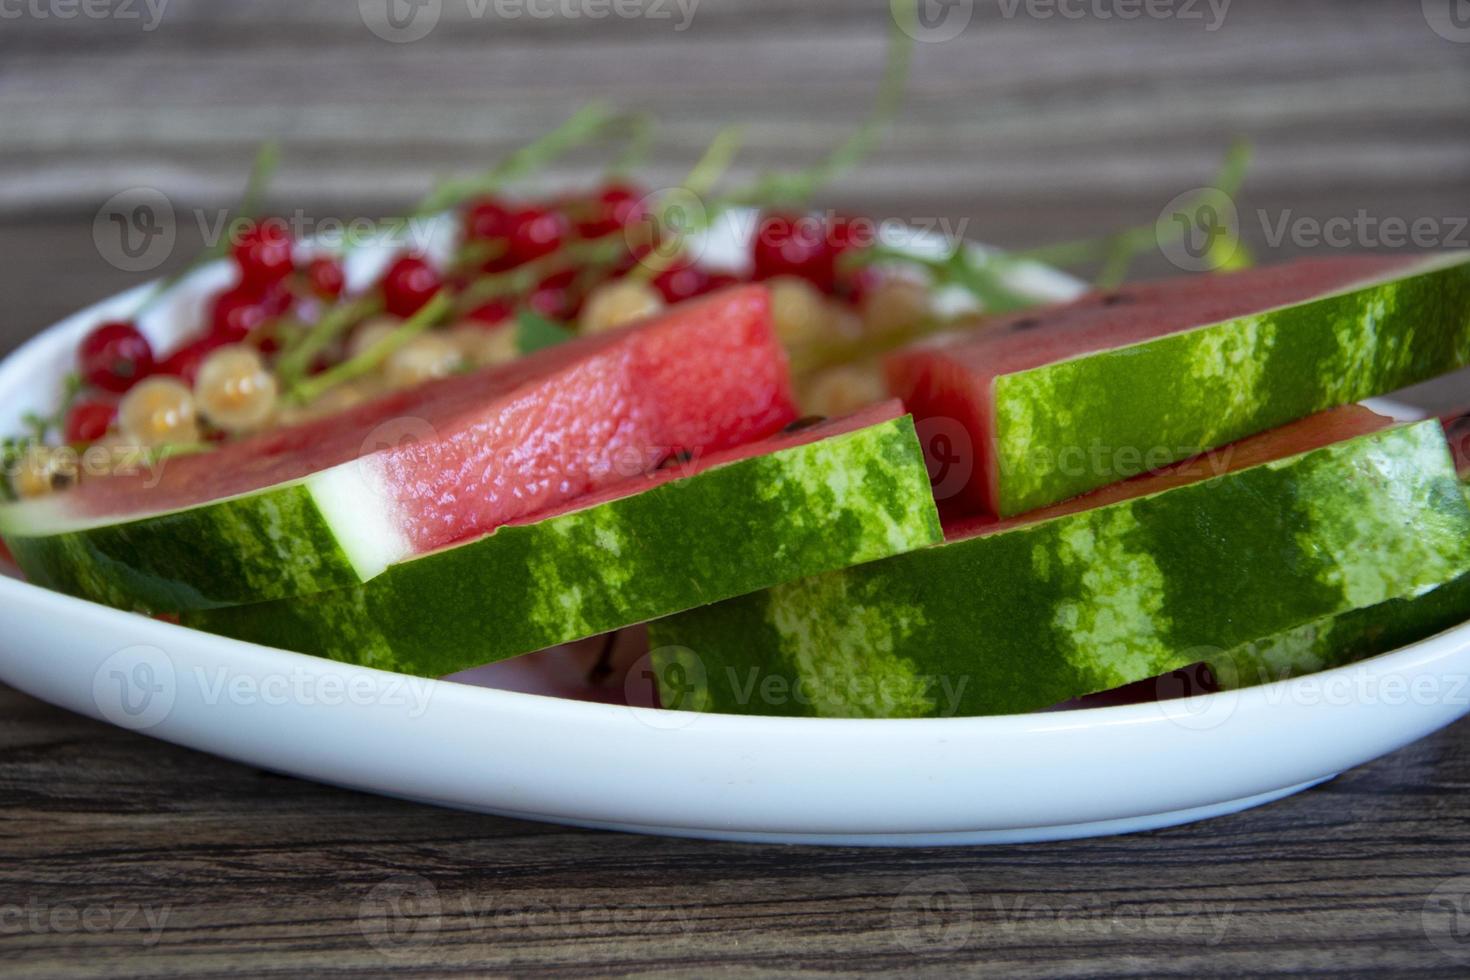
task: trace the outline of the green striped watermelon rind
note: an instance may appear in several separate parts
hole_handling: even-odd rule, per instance
[[[369,460],[346,463],[304,479],[201,506],[115,523],[80,524],[57,510],[55,527],[46,525],[42,508],[28,507],[25,525],[0,523],[0,533],[31,583],[121,608],[149,612],[227,605],[268,596],[309,593],[345,587],[380,573],[406,545],[401,530],[373,517],[382,514],[382,507],[354,508],[342,502],[374,494],[362,472]],[[0,519],[19,511],[0,509]]]
[[[653,623],[654,664],[665,704],[727,713],[845,717],[921,717],[1025,712],[1169,672],[1237,647],[1332,616],[1416,594],[1470,572],[1470,509],[1460,492],[1441,428],[1433,421],[1387,429],[1193,484],[792,583]]]
[[[403,562],[365,585],[314,596],[185,614],[184,623],[207,631],[364,665],[426,676],[438,676],[674,613],[819,572],[879,559],[937,542],[942,536],[912,418],[903,416],[851,432],[724,464],[640,492],[533,523],[504,526],[486,537]]]
[[[1461,576],[1419,595],[1393,599],[1374,606],[1320,619],[1282,633],[1206,658],[1221,688],[1231,690],[1274,682],[1345,665],[1407,646],[1470,620],[1470,574]],[[1470,500],[1470,488],[1462,484],[1462,489]]]
[[[994,381],[995,462],[999,475],[998,513],[1007,516],[1023,513],[1326,409],[1390,391],[1470,364],[1470,254],[1457,253],[1428,259],[1413,272],[1313,300],[1003,376]]]

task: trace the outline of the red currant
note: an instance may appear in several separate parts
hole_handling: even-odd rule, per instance
[[[740,277],[731,272],[708,272],[706,286],[704,292],[711,292],[738,284],[742,281]]]
[[[464,214],[464,236],[466,240],[495,240],[507,237],[511,229],[512,212],[499,201],[492,198],[486,198],[473,203]]]
[[[565,216],[559,212],[528,208],[515,212],[511,217],[511,228],[508,240],[507,254],[515,264],[531,261],[552,253],[559,249],[569,232],[569,224]]]
[[[867,248],[877,243],[878,226],[871,219],[844,215],[836,215],[829,221],[826,239],[835,253],[840,254],[850,250]]]
[[[710,277],[706,271],[692,264],[679,264],[666,269],[654,278],[653,285],[663,296],[666,302],[673,304],[700,295],[708,290]]]
[[[309,288],[314,295],[324,300],[333,301],[340,297],[345,287],[345,274],[341,262],[331,256],[320,256],[310,260],[306,269],[306,276]]]
[[[410,317],[426,305],[441,288],[441,281],[437,272],[419,256],[402,256],[390,266],[382,280],[385,308],[389,314],[405,318]]]
[[[241,284],[258,289],[263,289],[284,279],[293,269],[293,242],[284,222],[272,220],[247,225],[233,246],[232,253],[241,275]]]
[[[65,421],[65,439],[68,444],[90,444],[104,437],[116,418],[118,409],[115,402],[93,398],[84,398],[76,401],[68,411]]]
[[[258,301],[269,317],[278,317],[289,311],[297,298],[285,281],[275,284],[264,291],[259,297]]]
[[[781,275],[794,275],[808,280],[825,292],[832,292],[835,286],[835,265],[837,250],[828,239],[825,226],[817,218],[776,213],[765,215],[758,224],[752,247],[752,257],[756,279],[766,279]]]
[[[884,273],[879,269],[872,266],[864,266],[843,276],[840,284],[847,299],[854,305],[861,305],[865,297],[875,289],[884,279]]]
[[[78,356],[80,372],[85,381],[98,388],[115,393],[125,393],[138,381],[153,371],[154,355],[147,340],[131,322],[112,321],[101,324],[81,341]]]
[[[537,288],[569,288],[576,282],[579,270],[573,266],[548,275],[537,284]]]
[[[514,305],[507,300],[496,299],[488,302],[467,313],[467,318],[479,324],[490,326],[499,326],[514,315]]]
[[[601,237],[626,227],[641,218],[646,210],[642,203],[644,193],[634,186],[616,182],[605,185],[591,206],[593,216],[580,222],[577,230],[582,237],[589,238]]]
[[[613,264],[610,270],[609,278],[620,278],[630,272],[646,260],[653,252],[653,246],[648,244],[642,244],[622,253]]]
[[[221,293],[215,297],[210,312],[210,337],[218,338],[221,343],[233,343],[244,339],[256,328],[272,316],[274,307],[279,305],[278,298],[269,300],[253,290],[241,285]]]
[[[527,307],[541,316],[554,321],[566,321],[575,317],[579,305],[572,291],[568,288],[552,286],[541,286],[532,291],[526,301]]]
[[[215,350],[231,341],[218,334],[212,334],[196,340],[173,352],[158,365],[158,373],[178,377],[192,388],[200,367],[207,356]]]

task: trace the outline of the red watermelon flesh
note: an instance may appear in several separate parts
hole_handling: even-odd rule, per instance
[[[1470,480],[1470,409],[1460,409],[1440,416],[1450,445],[1458,474],[1461,480]]]
[[[998,317],[979,330],[950,334],[891,355],[885,365],[891,393],[902,399],[921,427],[929,419],[956,420],[973,444],[963,463],[970,468],[968,481],[949,505],[956,513],[1015,513],[1003,502],[995,416],[995,383],[999,378],[1279,308],[1331,294],[1407,270],[1424,262],[1423,256],[1347,256],[1214,275],[1126,285],[1114,291],[1093,293],[1067,305]],[[1149,398],[1146,381],[1133,395]]]
[[[988,534],[1153,494],[1310,451],[1390,427],[1395,421],[1358,404],[1332,409],[1238,441],[1165,468],[1122,481],[1026,514],[1003,519],[985,515],[946,522],[946,540],[953,541]]]
[[[715,452],[772,434],[796,417],[785,356],[772,331],[768,295],[764,288],[746,285],[683,304],[642,325],[549,348],[502,367],[455,377],[399,393],[328,418],[251,437],[205,454],[169,459],[155,487],[150,473],[86,481],[63,499],[77,516],[121,518],[170,511],[257,491],[357,459],[388,502],[417,554],[600,489],[629,475],[623,461],[638,457],[651,467],[669,451]]]

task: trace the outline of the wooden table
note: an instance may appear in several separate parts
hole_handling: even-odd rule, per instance
[[[1464,723],[1318,788],[1260,810],[1174,830],[1094,841],[968,850],[837,850],[725,845],[588,832],[431,809],[285,779],[107,727],[0,688],[0,976],[299,974],[414,968],[421,973],[598,972],[1010,972],[1018,975],[1253,974],[1282,970],[1470,972],[1470,936],[1451,914],[1470,910],[1470,729]],[[442,0],[442,20],[423,41],[391,44],[367,31],[354,4],[291,0],[238,4],[173,1],[155,31],[141,20],[5,16],[0,31],[0,351],[70,310],[138,279],[111,264],[92,236],[93,218],[110,195],[140,185],[166,190],[179,217],[179,243],[160,270],[182,265],[198,237],[193,208],[218,208],[234,198],[256,141],[278,135],[289,152],[270,204],[318,218],[394,212],[426,187],[428,173],[474,170],[595,94],[654,110],[666,120],[650,183],[672,182],[723,122],[750,122],[740,175],[779,160],[810,160],[861,116],[882,62],[885,2],[703,2],[684,32],[665,21],[474,17],[484,5]],[[1267,260],[1311,250],[1309,219],[1426,220],[1450,246],[1470,194],[1470,46],[1434,33],[1418,2],[1234,2],[1216,31],[1199,19],[1039,18],[1045,5],[983,4],[958,38],[918,44],[911,97],[893,138],[865,167],[826,190],[819,203],[905,217],[968,220],[967,234],[1016,247],[1152,219],[1173,195],[1208,181],[1230,135],[1250,135],[1259,153],[1240,206],[1246,241]],[[543,177],[548,186],[588,178],[590,158],[576,156]],[[383,911],[396,894],[411,915],[390,928]],[[1274,247],[1266,234],[1284,218],[1293,232]],[[1157,255],[1140,272],[1175,271]]]

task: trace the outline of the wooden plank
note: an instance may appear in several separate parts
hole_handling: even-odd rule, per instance
[[[756,164],[807,159],[836,143],[865,110],[881,66],[887,20],[884,3],[829,4],[793,15],[771,5],[705,2],[682,34],[642,21],[589,30],[587,21],[475,19],[464,1],[445,0],[443,27],[418,44],[386,44],[362,27],[353,4],[279,4],[250,7],[176,1],[166,22],[151,34],[107,21],[112,46],[60,20],[7,22],[5,70],[0,76],[0,210],[24,213],[92,205],[124,186],[161,184],[190,201],[227,200],[259,139],[278,136],[293,154],[279,188],[287,197],[408,201],[433,174],[474,169],[570,112],[590,91],[664,116],[665,157],[652,179],[672,181],[722,123],[749,122],[749,160]],[[990,6],[953,42],[917,45],[912,97],[890,143],[866,168],[834,187],[834,194],[891,193],[916,186],[964,194],[984,186],[1009,194],[1128,192],[1169,180],[1185,166],[1216,156],[1229,136],[1244,132],[1271,149],[1257,177],[1265,182],[1300,175],[1442,185],[1470,178],[1470,133],[1459,122],[1470,71],[1463,49],[1432,34],[1416,4],[1295,4],[1279,9],[1239,2],[1215,33],[1189,22],[1007,19]],[[549,181],[563,183],[582,171],[558,167]]]
[[[0,936],[7,974],[72,976],[302,974],[419,967],[440,973],[562,969],[592,972],[757,973],[776,969],[836,973],[900,969],[935,976],[966,973],[1106,976],[1438,969],[1447,976],[1470,959],[1430,944],[1423,916],[1431,891],[1470,866],[1464,786],[1470,781],[1470,726],[1465,723],[1295,798],[1204,824],[1118,838],[999,848],[867,850],[717,844],[591,832],[428,808],[282,778],[103,726],[0,688],[0,908],[19,907]],[[390,933],[386,900],[406,890],[405,915]],[[97,931],[84,931],[65,909],[89,914]]]

